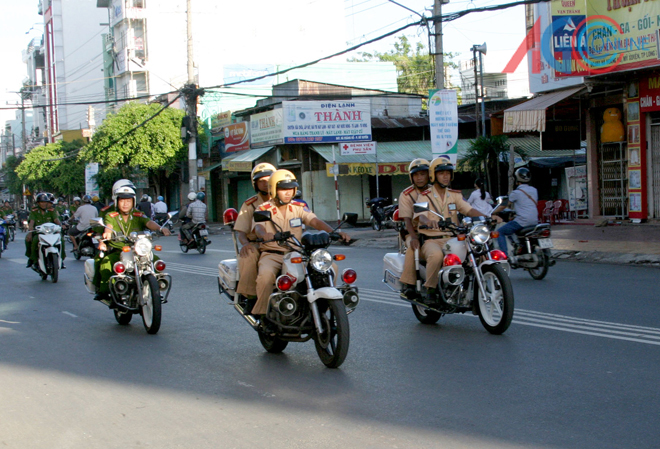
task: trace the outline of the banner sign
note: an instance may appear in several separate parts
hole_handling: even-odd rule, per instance
[[[226,126],[231,124],[232,118],[232,111],[224,111],[218,113],[211,116],[211,132],[216,133],[220,132],[220,130]]]
[[[375,140],[370,142],[349,142],[340,144],[341,155],[359,155],[376,154],[376,144]]]
[[[639,110],[642,112],[647,112],[660,111],[660,74],[656,73],[656,74],[642,79],[639,86],[640,96]]]
[[[252,172],[252,161],[236,161],[231,160],[227,161],[222,161],[222,167],[224,171],[248,172]]]
[[[349,100],[345,101],[282,101],[283,117],[284,143],[308,143],[331,142],[360,141],[372,141],[370,101],[366,100]]]
[[[255,114],[250,116],[250,144],[252,148],[275,145],[283,143],[282,109],[275,109],[263,113]]]
[[[225,139],[225,152],[233,152],[247,150],[250,148],[249,136],[247,126],[247,122],[242,122],[229,125],[224,128]]]
[[[328,177],[334,177],[335,166],[339,168],[337,173],[339,176],[358,175],[367,175],[376,176],[376,163],[341,163],[334,165],[331,163],[326,163],[326,173]],[[408,175],[408,163],[378,163],[378,175]]]
[[[588,210],[587,196],[587,172],[586,165],[580,165],[582,166],[566,167],[565,169],[568,186],[569,206],[569,211]]]
[[[85,191],[87,195],[94,196],[99,196],[99,188],[94,176],[98,174],[99,170],[99,163],[90,163],[85,166]]]
[[[429,90],[429,121],[431,133],[432,154],[434,158],[442,154],[447,154],[450,158],[452,163],[456,164],[458,149],[458,125],[457,94],[455,90],[444,89],[446,90]]]

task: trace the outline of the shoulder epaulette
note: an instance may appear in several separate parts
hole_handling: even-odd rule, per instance
[[[432,193],[432,188],[429,188],[425,190],[419,193],[422,195],[428,195]]]
[[[292,202],[291,200],[291,204],[302,207],[307,207],[306,203],[297,200],[293,200]]]
[[[101,211],[105,211],[112,207],[112,205],[108,205],[104,207],[101,210]]]
[[[56,210],[53,208],[48,209],[49,212],[53,212]]]
[[[415,189],[415,186],[413,185],[411,185],[402,192],[406,195],[410,195]]]
[[[133,216],[138,217],[144,217],[145,215],[145,214],[139,211],[135,211],[134,213],[133,211]]]
[[[38,211],[38,207],[34,207],[30,210],[33,211]]]
[[[265,211],[273,207],[275,207],[269,202],[264,202],[266,203],[262,203],[258,208],[260,210]]]
[[[113,217],[113,218],[118,216],[119,214],[119,212],[115,211],[108,214],[109,217]]]
[[[245,200],[245,205],[250,205],[254,203],[258,199],[257,195],[255,195]]]

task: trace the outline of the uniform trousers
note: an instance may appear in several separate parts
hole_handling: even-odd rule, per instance
[[[426,260],[426,271],[427,277],[424,286],[428,288],[437,288],[438,280],[438,271],[442,268],[444,256],[443,247],[449,237],[434,239],[427,239],[421,247],[419,253],[420,260]],[[415,266],[414,250],[409,246],[406,252],[404,264],[404,269],[400,281],[406,284],[415,285],[417,280]]]
[[[238,255],[238,260],[239,280],[236,291],[243,296],[253,296],[257,295],[256,280],[257,280],[259,257],[260,259],[260,253],[256,245],[252,243],[247,243],[253,246],[254,250],[249,252],[247,256]]]

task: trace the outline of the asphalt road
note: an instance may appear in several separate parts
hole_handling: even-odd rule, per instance
[[[82,262],[69,258],[57,284],[43,281],[24,266],[23,241],[12,242],[0,261],[0,446],[18,448],[107,448],[111,447],[222,448],[418,448],[648,448],[657,446],[660,412],[657,387],[660,376],[660,339],[657,268],[558,262],[544,281],[535,281],[521,270],[512,271],[516,310],[511,328],[501,337],[488,334],[474,315],[444,316],[436,326],[418,324],[410,308],[381,283],[383,249],[332,247],[348,256],[340,267],[356,267],[362,302],[351,316],[351,346],[345,363],[337,370],[326,369],[319,361],[312,342],[290,344],[282,355],[266,354],[255,333],[217,292],[216,269],[219,259],[234,257],[228,235],[212,235],[213,242],[206,255],[180,253],[175,238],[160,239],[174,284],[169,303],[163,306],[163,324],[157,336],[146,335],[138,316],[129,326],[118,326],[110,310],[92,300],[82,284]]]

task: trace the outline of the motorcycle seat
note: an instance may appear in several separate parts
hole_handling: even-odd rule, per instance
[[[532,233],[541,231],[545,229],[550,227],[549,224],[544,223],[542,224],[532,225],[524,227],[518,231],[516,233],[517,236],[525,236]]]

